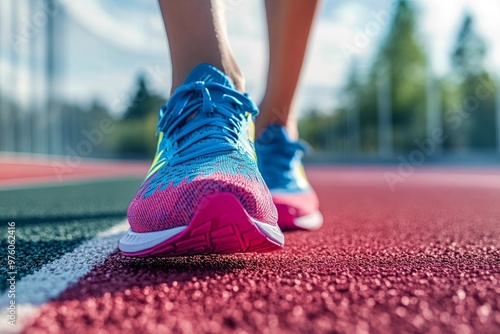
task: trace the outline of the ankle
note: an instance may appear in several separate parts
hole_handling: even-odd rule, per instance
[[[173,74],[171,92],[171,96],[175,91],[176,89],[183,84],[186,78],[196,66],[202,63],[208,63],[217,68],[225,74],[232,82],[238,92],[245,93],[245,78],[242,71],[240,69],[235,63],[225,66],[221,63],[208,62],[204,61],[202,62],[196,63],[196,65],[185,66],[182,68],[173,69]]]
[[[290,120],[287,122],[282,122],[277,120],[271,119],[264,119],[260,117],[257,117],[255,125],[255,130],[256,138],[259,138],[268,126],[275,124],[280,126],[284,128],[290,140],[298,140],[299,136],[297,124],[295,121]]]
[[[268,126],[274,124],[284,127],[288,135],[291,140],[296,140],[299,138],[297,120],[294,113],[290,111],[290,109],[284,106],[281,110],[275,107],[269,107],[273,105],[268,103],[264,100],[259,107],[260,113],[256,120],[255,126],[256,130],[255,132],[257,138],[261,135]]]

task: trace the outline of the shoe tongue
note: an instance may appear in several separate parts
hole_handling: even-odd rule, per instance
[[[184,81],[184,84],[203,81],[206,82],[210,82],[220,84],[235,90],[234,86],[227,76],[221,71],[215,67],[209,64],[200,64],[193,69]],[[179,125],[179,128],[185,124],[191,122],[195,122],[198,120],[203,120],[207,117],[219,118],[224,117],[219,114],[215,113],[211,115],[204,113],[194,112],[186,121]],[[210,124],[206,124],[202,130],[194,131],[178,141],[180,145],[194,136],[198,136],[201,131],[220,130],[221,129]],[[208,142],[214,143],[214,139],[204,139],[193,144],[194,145],[199,145]]]
[[[187,77],[184,83],[187,83],[200,81],[217,83],[223,85],[232,89],[235,89],[234,85],[224,73],[215,67],[209,64],[201,64],[195,67],[190,73]]]

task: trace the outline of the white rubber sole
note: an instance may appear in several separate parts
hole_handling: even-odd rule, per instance
[[[188,226],[183,226],[166,230],[151,232],[138,233],[130,229],[127,232],[119,241],[119,249],[124,252],[131,253],[138,252],[152,248],[174,237],[184,231]],[[271,239],[282,245],[284,244],[284,236],[278,226],[273,226],[253,220],[253,223],[257,226],[259,230]]]
[[[318,211],[313,212],[313,213],[300,217],[294,219],[294,225],[299,228],[307,230],[316,230],[320,228],[323,224],[323,218],[322,214]]]
[[[119,248],[126,256],[166,256],[212,254],[228,254],[244,252],[267,252],[281,249],[284,244],[284,237],[278,225],[273,225],[257,221],[247,213],[240,202],[232,193],[220,193],[207,196],[201,203],[199,208],[190,222],[186,225],[165,230],[139,233],[129,229],[119,242]]]

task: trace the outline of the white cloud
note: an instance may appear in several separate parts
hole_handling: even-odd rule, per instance
[[[500,14],[500,2],[497,0],[474,0],[476,1],[468,0],[468,6],[472,8],[475,15],[475,22],[481,34],[483,34],[487,43],[490,46],[488,62],[490,69],[496,72],[500,77],[500,20],[498,19]]]
[[[247,89],[251,96],[258,102],[263,96],[265,89],[268,62],[267,57],[268,52],[267,41],[267,34],[265,18],[265,11],[261,1],[243,1],[235,0],[233,1],[227,1],[226,12],[226,18],[227,22],[229,39],[235,56],[245,75],[246,79]]]
[[[389,22],[374,19],[373,15],[384,9],[380,2],[378,7],[374,8],[363,6],[359,3],[346,2],[325,15],[318,16],[322,19],[317,24],[312,34],[310,46],[302,80],[303,85],[299,93],[300,108],[305,109],[316,108],[325,111],[330,110],[337,105],[336,95],[343,86],[353,61],[363,70],[369,67],[372,58],[379,42],[385,35]],[[363,44],[358,44],[358,39],[362,34]],[[348,46],[352,51],[351,55],[347,50]]]
[[[152,15],[140,20],[135,19],[127,20],[119,19],[103,9],[101,1],[95,0],[89,0],[83,1],[74,0],[65,2],[65,7],[70,15],[87,29],[94,34],[105,40],[109,43],[120,47],[126,50],[141,53],[159,53],[164,52],[164,46],[165,40],[161,33],[160,15]],[[132,11],[128,14],[133,17],[136,13]],[[149,24],[142,24],[145,22],[157,22]]]
[[[323,19],[318,21],[313,31],[298,92],[298,104],[299,110],[314,107],[322,109],[330,109],[335,103],[334,93],[344,78],[348,62],[340,51],[339,44],[354,31],[346,28],[345,24],[337,23]],[[248,91],[258,101],[262,98],[265,88],[268,61],[267,34],[264,8],[260,2],[240,2],[227,13],[227,17],[230,41],[237,59],[245,73]],[[358,7],[354,6],[350,9],[348,5],[340,17],[354,19]]]
[[[441,76],[450,70],[450,66],[449,59],[455,43],[460,25],[467,10],[470,10],[475,20],[475,26],[479,34],[484,37],[488,45],[490,54],[489,55],[488,62],[490,69],[499,73],[500,69],[500,40],[498,33],[500,30],[500,21],[497,19],[500,12],[500,2],[493,0],[455,0],[452,6],[447,2],[427,0],[420,0],[419,5],[422,11],[420,26],[424,39],[429,47],[435,71]]]

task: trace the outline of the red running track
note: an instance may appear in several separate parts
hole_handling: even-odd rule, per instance
[[[317,168],[309,170],[310,179],[317,189],[326,224],[320,231],[287,233],[285,250],[276,253],[223,256],[205,256],[159,259],[131,259],[116,253],[57,299],[42,307],[41,313],[24,331],[28,333],[48,332],[55,333],[118,333],[205,332],[274,333],[283,332],[306,333],[403,333],[407,332],[450,333],[500,333],[500,232],[500,173],[493,171],[467,173],[463,172],[429,171],[417,172],[397,185],[393,193],[384,180],[384,168],[351,170],[345,169]]]
[[[27,156],[12,156],[0,155],[0,187],[42,184],[104,178],[146,175],[149,166],[142,162],[82,159],[69,157],[42,157],[35,158]]]

